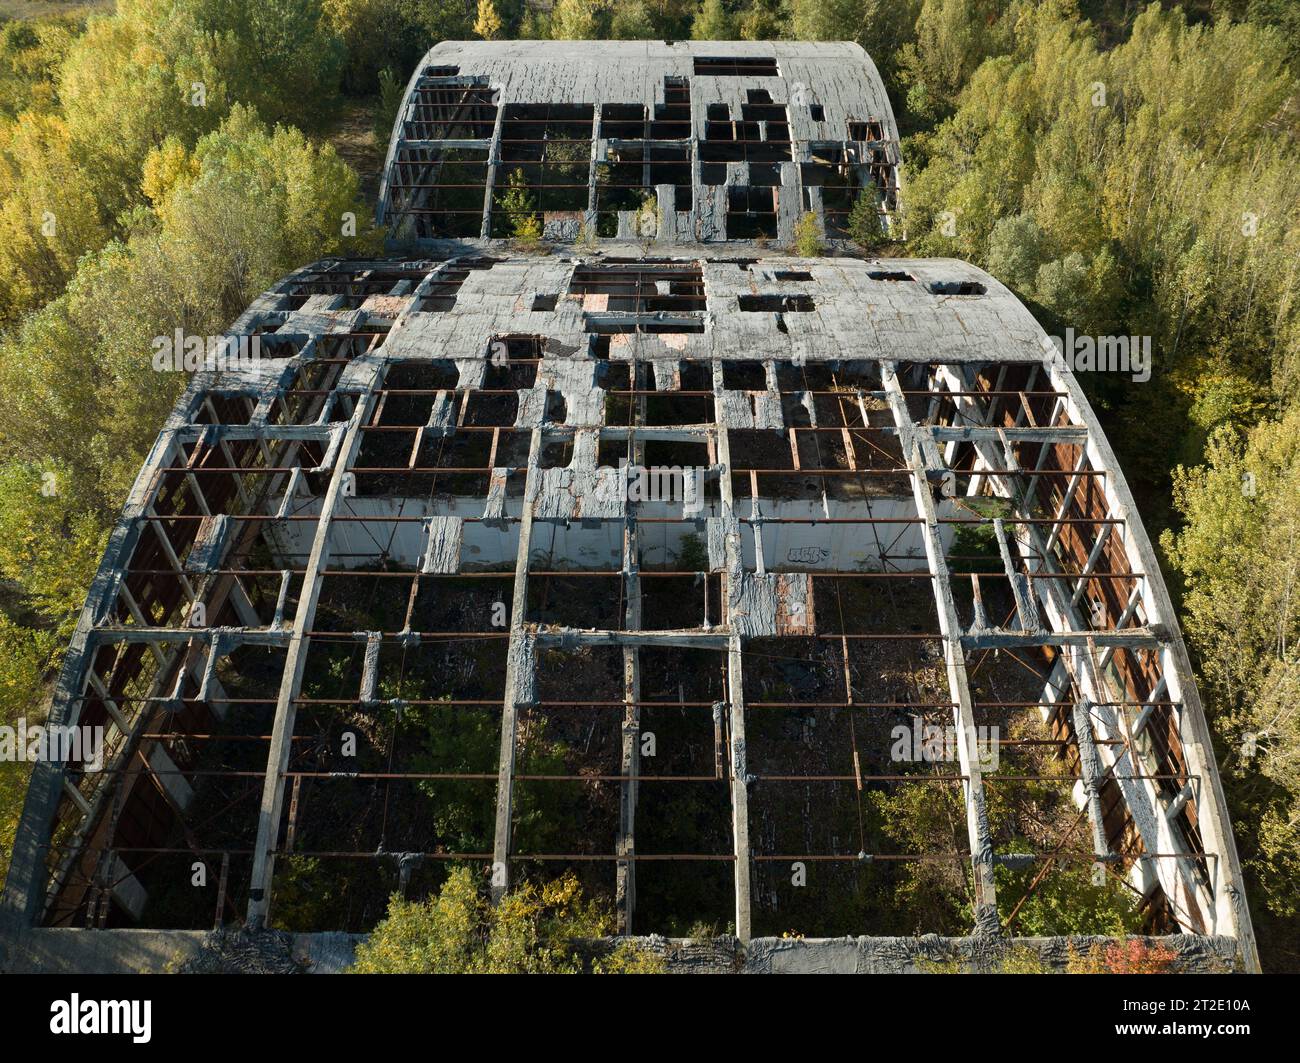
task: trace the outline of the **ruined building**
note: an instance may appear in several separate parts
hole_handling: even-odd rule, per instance
[[[58,681],[51,722],[105,730],[104,764],[39,764],[28,797],[4,899],[9,964],[157,965],[220,926],[279,927],[307,957],[376,925],[392,892],[427,897],[456,865],[469,865],[495,893],[570,871],[615,913],[620,934],[729,938],[749,969],[913,969],[923,956],[969,955],[1031,931],[1049,962],[1063,954],[1042,895],[1065,888],[1133,899],[1140,926],[1194,966],[1258,967],[1241,874],[1201,705],[1158,564],[1114,455],[1068,365],[1024,306],[992,276],[959,261],[867,258],[845,236],[867,220],[888,237],[905,196],[896,124],[874,64],[848,44],[481,42],[438,44],[413,74],[391,139],[378,208],[390,251],[383,261],[320,261],[283,279],[230,327],[255,356],[197,373],[161,431],[116,525]]]

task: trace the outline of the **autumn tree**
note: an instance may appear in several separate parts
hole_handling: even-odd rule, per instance
[[[599,37],[598,27],[605,5],[599,0],[556,0],[551,12],[550,27],[551,36],[557,40],[580,40],[595,39]]]
[[[812,212],[804,212],[796,224],[792,252],[801,257],[819,257],[825,249],[820,226],[816,215]]]
[[[493,40],[501,33],[502,23],[492,0],[478,0],[476,21],[474,27],[474,34],[485,40]]]
[[[451,872],[438,894],[420,903],[391,898],[386,918],[358,948],[352,973],[483,973],[574,974],[589,968],[595,973],[659,973],[666,969],[663,959],[629,942],[586,962],[578,946],[584,940],[609,935],[613,923],[605,907],[585,899],[576,878],[571,873],[540,886],[528,882],[514,889],[495,906],[482,896],[469,869],[459,867]]]
[[[1300,945],[1293,928],[1300,901],[1295,887],[1300,871],[1294,824],[1300,816],[1300,557],[1300,521],[1295,504],[1300,495],[1300,406],[1293,403],[1281,419],[1264,421],[1245,434],[1225,425],[1211,435],[1204,464],[1175,472],[1175,501],[1183,522],[1181,530],[1166,532],[1162,545],[1184,581],[1183,624],[1197,667],[1200,689],[1209,709],[1237,838],[1248,874],[1258,887],[1252,894],[1257,922],[1270,928],[1274,945],[1295,957]]]
[[[735,33],[732,19],[721,0],[704,0],[692,23],[691,37],[697,40],[725,40],[733,38]]]

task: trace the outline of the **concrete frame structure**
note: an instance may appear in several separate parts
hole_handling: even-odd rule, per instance
[[[33,779],[4,896],[7,925],[38,956],[41,927],[120,928],[147,912],[157,867],[169,860],[210,864],[217,884],[213,924],[267,925],[278,890],[277,863],[296,858],[392,866],[404,890],[426,865],[460,859],[486,867],[499,897],[523,867],[610,865],[621,933],[663,932],[638,918],[638,880],[657,866],[730,866],[733,934],[759,956],[772,953],[754,928],[756,882],[795,860],[862,869],[911,858],[964,863],[974,896],[971,942],[1010,936],[1019,907],[998,903],[995,867],[1036,867],[1038,879],[1079,858],[1137,891],[1155,929],[1259,969],[1241,875],[1203,712],[1159,567],[1114,456],[1076,379],[1029,312],[993,277],[955,260],[800,258],[733,235],[753,221],[752,189],[770,189],[775,241],[787,244],[805,211],[833,238],[840,225],[824,194],[830,167],[890,225],[899,187],[896,125],[874,66],[855,45],[517,42],[437,45],[413,75],[394,133],[379,206],[396,256],[382,261],[324,261],[295,272],[255,302],[229,332],[262,340],[257,365],[196,374],[162,430],[116,525],[59,678],[51,721],[105,726],[112,756],[105,772],[41,763]],[[966,850],[904,855],[861,844],[787,850],[755,835],[754,799],[783,784],[846,789],[934,783],[961,788]],[[746,732],[756,713],[823,712],[842,722],[904,709],[949,715],[957,737],[957,772],[875,770],[855,737],[848,769],[796,774],[762,762]],[[313,787],[382,788],[386,829],[392,787],[446,781],[492,788],[492,847],[466,852],[382,832],[373,852],[303,847]],[[345,710],[396,719],[424,703],[500,713],[494,770],[343,770],[297,729],[299,715]],[[1018,777],[986,773],[977,754],[980,727],[1011,712],[1038,719],[1060,754],[1087,839],[1032,853],[1010,850],[986,794]],[[550,657],[616,655],[618,692],[583,708],[618,718],[617,769],[538,775],[519,763],[535,716],[579,706],[555,695]],[[547,133],[511,153],[511,125],[588,125],[584,208],[536,206],[552,251],[525,254],[492,234],[506,172],[546,172]],[[520,786],[617,787],[619,811],[610,837],[557,854],[519,849]],[[726,851],[665,851],[644,845],[645,789],[677,785],[725,795]],[[491,645],[502,683],[488,699],[403,696],[407,661],[473,641]],[[929,631],[847,630],[840,586],[909,586],[928,582]],[[709,772],[647,772],[644,717],[668,705],[707,717]],[[826,643],[843,671],[836,698],[756,698],[752,679],[775,642],[812,661]],[[888,642],[942,660],[945,697],[901,699],[864,678],[864,648]],[[398,589],[400,627],[353,631],[320,622],[321,593],[352,579]],[[476,615],[454,628],[421,629],[428,594],[476,578],[508,586],[504,627]],[[645,660],[696,651],[716,657],[722,688],[699,702],[646,697]],[[548,611],[547,581],[618,588],[613,622],[578,624]],[[1042,666],[1031,699],[982,699],[971,674],[1005,655]],[[622,208],[601,174],[641,153],[638,191],[657,196],[656,232],[638,234],[639,208]],[[684,498],[644,499],[629,485],[689,452],[703,472]],[[463,184],[460,152],[483,153],[482,195],[467,234],[445,195]],[[246,699],[224,686],[231,660],[270,657],[273,695]],[[953,535],[977,527],[993,534],[1003,571],[962,571]],[[348,646],[347,690],[326,697],[310,692],[327,646]],[[206,769],[204,743],[238,740],[266,757]],[[189,812],[217,776],[232,786],[230,802],[199,823]],[[205,841],[212,820],[240,822],[247,845]],[[654,588],[663,580],[698,609],[695,624]],[[264,725],[225,737],[241,712]],[[692,206],[680,210],[684,151]],[[993,584],[1012,606],[1000,623]],[[830,587],[841,622],[823,613]]]
[[[605,41],[596,48],[575,48],[570,41],[509,42],[445,42],[432,49],[412,75],[391,138],[379,200],[379,219],[409,247],[432,247],[438,239],[510,237],[511,208],[505,201],[510,171],[525,172],[547,239],[571,241],[584,236],[635,240],[647,234],[642,200],[651,197],[656,243],[770,240],[788,246],[803,212],[813,212],[825,236],[842,236],[858,189],[873,189],[886,221],[898,204],[900,155],[893,113],[873,62],[859,46],[850,43]]]

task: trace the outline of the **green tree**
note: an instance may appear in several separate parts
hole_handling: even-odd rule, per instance
[[[799,219],[795,227],[793,250],[797,256],[810,258],[822,256],[825,248],[817,216],[812,212],[805,212]]]
[[[771,40],[780,39],[786,34],[788,14],[781,0],[753,0],[738,13],[739,36],[746,40]]]
[[[75,156],[96,188],[96,200],[109,217],[139,202],[140,169],[150,150],[172,135],[188,146],[218,125],[237,102],[252,107],[268,122],[291,120],[309,126],[321,121],[337,91],[344,55],[342,42],[321,15],[320,0],[121,0],[114,14],[90,18],[86,32],[71,47],[58,84]]]
[[[392,68],[386,67],[379,72],[379,101],[375,118],[375,134],[378,141],[385,143],[391,138],[396,120],[405,96],[406,85]]]
[[[868,806],[881,831],[900,852],[952,851],[965,832],[965,811],[960,792],[947,786],[905,785],[890,791],[871,791],[867,794]],[[973,888],[966,870],[950,861],[924,861],[904,863],[892,888],[892,909],[898,921],[891,929],[898,934],[932,932],[957,935],[970,931],[967,915],[973,903]]]
[[[1211,433],[1204,465],[1175,471],[1175,501],[1184,523],[1180,532],[1165,532],[1161,545],[1184,579],[1183,625],[1196,662],[1201,693],[1211,709],[1219,756],[1247,872],[1257,885],[1255,917],[1285,939],[1274,941],[1294,956],[1299,943],[1290,922],[1300,908],[1295,882],[1300,878],[1300,857],[1294,826],[1300,814],[1300,592],[1300,521],[1295,504],[1300,495],[1300,405],[1293,405],[1281,419],[1262,422],[1245,437],[1229,425]]]
[[[620,0],[613,6],[608,37],[615,40],[652,39],[659,35],[658,29],[644,0]]]
[[[25,605],[56,621],[59,638],[69,637],[107,541],[97,514],[80,496],[65,469],[53,464],[42,466],[10,462],[0,467],[0,576],[21,588],[26,597]]]
[[[48,113],[57,107],[56,85],[59,68],[72,42],[83,28],[83,20],[75,17],[8,20],[0,26],[0,118],[14,118],[25,111]]]
[[[577,948],[578,941],[607,935],[612,927],[609,914],[597,904],[583,899],[577,880],[571,874],[540,886],[525,882],[495,906],[482,897],[468,868],[457,868],[453,869],[437,895],[423,902],[406,902],[395,896],[390,901],[387,917],[358,948],[352,973],[518,973],[568,974],[581,972],[585,966]],[[594,973],[656,973],[666,969],[662,959],[627,942],[591,964]]]
[[[1017,292],[1023,294],[1032,292],[1039,270],[1045,263],[1044,237],[1037,223],[1030,214],[1001,217],[994,226],[990,234],[984,263],[984,267],[997,278]]]
[[[1080,333],[1092,335],[1111,334],[1113,325],[1117,325],[1115,310],[1118,299],[1115,259],[1108,249],[1104,247],[1089,258],[1078,251],[1039,266],[1031,291],[1037,300],[1053,314],[1058,321]]]
[[[439,41],[465,39],[475,32],[476,7],[461,0],[321,0],[322,13],[331,33],[343,41],[346,56],[342,80],[343,90],[352,95],[367,96],[373,93],[379,73],[386,68],[394,70],[404,79],[431,46]],[[511,24],[508,12],[519,5],[503,1],[496,6],[506,25]]]
[[[0,130],[0,323],[11,321],[19,314],[61,294],[81,255],[102,245],[108,237],[91,184],[72,154],[66,125],[57,116],[26,113]]]
[[[848,216],[846,227],[849,238],[865,249],[872,249],[884,242],[885,234],[881,221],[879,200],[874,190],[868,189],[859,193]]]
[[[1118,936],[1140,931],[1143,917],[1125,884],[1110,875],[1099,885],[1092,880],[1092,867],[1084,862],[1073,861],[1053,866],[1030,893],[1030,886],[1042,867],[1036,863],[1031,868],[1013,869],[1000,866],[994,869],[1000,910],[1008,914],[1022,901],[1012,931],[1021,936],[1084,935]]]
[[[914,87],[921,87],[930,98],[944,104],[951,104],[985,58],[1004,51],[1010,39],[1010,30],[1002,16],[1012,6],[1009,0],[923,0],[915,25],[915,42],[904,45],[901,58],[904,79]]]
[[[20,718],[26,718],[30,725],[43,722],[47,688],[46,676],[55,663],[61,640],[54,632],[27,628],[0,613],[0,725],[16,727]],[[30,764],[23,760],[0,760],[0,881],[7,874],[14,836],[17,828],[30,775]]]
[[[289,270],[327,254],[366,247],[372,233],[365,226],[356,177],[329,146],[319,147],[296,130],[266,127],[251,111],[237,107],[220,129],[201,140],[191,154],[175,143],[163,145],[146,165],[153,193],[162,197],[155,210],[137,218],[130,236],[83,258],[65,293],[25,319],[0,346],[0,385],[10,390],[0,408],[0,454],[61,465],[75,494],[107,516],[119,506],[184,380],[154,371],[151,356],[154,336],[170,336],[176,328],[202,336],[220,334],[252,299]],[[358,238],[343,236],[345,212],[358,218]]]
[[[507,191],[500,199],[500,209],[513,237],[528,246],[535,246],[541,239],[543,232],[541,219],[536,210],[536,200],[529,187],[523,171],[516,169],[511,171],[507,183]]]
[[[322,0],[187,0],[194,6],[197,29],[204,38],[221,40],[219,72],[225,80],[232,102],[254,107],[261,118],[271,124],[291,122],[306,128],[317,128],[331,113],[338,89],[345,53],[344,45],[322,16]]]
[[[692,23],[691,37],[697,40],[731,40],[735,35],[734,23],[721,0],[704,0]]]
[[[557,40],[581,40],[596,39],[601,36],[598,29],[601,17],[606,7],[600,0],[556,0],[551,12],[550,27],[551,36]]]

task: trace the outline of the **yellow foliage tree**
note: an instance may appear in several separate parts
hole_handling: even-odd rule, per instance
[[[493,0],[478,0],[476,20],[474,26],[474,33],[485,40],[493,40],[499,35],[502,28],[502,21],[496,10]]]

